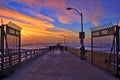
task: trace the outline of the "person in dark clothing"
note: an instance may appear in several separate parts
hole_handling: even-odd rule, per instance
[[[52,46],[49,46],[49,48],[50,54],[52,50]]]
[[[65,51],[67,51],[67,46],[65,46]]]
[[[60,46],[60,49],[61,53],[64,53],[64,47],[62,46]]]

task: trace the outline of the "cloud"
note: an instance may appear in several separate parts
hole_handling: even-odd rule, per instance
[[[0,10],[1,14],[0,15],[0,19],[1,17],[4,21],[4,24],[6,24],[10,21],[11,21],[21,27],[22,27],[22,43],[28,43],[33,42],[31,43],[44,42],[48,42],[46,41],[51,42],[49,41],[54,42],[53,38],[49,38],[48,36],[55,37],[55,41],[59,40],[58,41],[62,38],[58,35],[64,34],[65,35],[76,35],[76,33],[65,29],[59,28],[57,28],[52,24],[46,21],[38,19],[38,18],[31,17],[24,14],[22,14],[18,12],[5,8],[1,7]],[[45,18],[51,19],[52,22],[53,20],[51,18],[47,17]],[[39,16],[42,17],[42,15]]]
[[[62,23],[68,24],[74,19],[71,17],[76,15],[72,15],[71,13],[73,12],[69,13],[69,11],[66,15],[66,9],[68,6],[66,2],[66,0],[35,0],[37,1],[31,0],[26,0],[28,1],[24,0],[14,0],[12,1],[18,2],[22,4],[30,7],[31,9],[34,8],[34,11],[38,11],[44,8],[48,8],[52,11],[55,11],[55,13],[50,16],[53,16],[54,14],[54,17],[55,15],[59,22],[60,21]],[[41,14],[37,14],[34,16],[39,17],[41,18]],[[45,17],[43,17],[51,21],[53,21],[55,20]],[[29,10],[31,15],[31,13],[35,14],[36,13],[32,13],[34,12]],[[71,15],[70,14],[71,18],[70,19],[69,15],[70,13]]]
[[[72,22],[71,19],[66,16],[62,15],[59,15],[57,19],[62,23],[65,24],[70,24]]]
[[[65,29],[59,28],[55,28],[57,27],[53,24],[55,23],[56,25],[56,21],[60,21],[58,22],[62,23],[60,26],[63,24],[71,24],[72,23],[76,22],[80,23],[80,15],[76,12],[72,10],[70,11],[66,10],[67,7],[71,7],[75,8],[81,12],[83,13],[83,17],[84,23],[89,22],[90,22],[96,26],[97,25],[99,25],[99,21],[103,18],[110,18],[112,14],[113,19],[116,15],[119,16],[120,16],[117,12],[120,12],[116,9],[120,9],[114,6],[114,9],[112,6],[112,10],[110,9],[109,11],[105,9],[109,9],[107,8],[103,8],[106,6],[111,6],[108,4],[116,4],[117,1],[116,0],[112,0],[108,2],[110,3],[104,3],[104,1],[98,0],[76,0],[78,1],[74,0],[3,0],[0,3],[8,6],[0,7],[0,13],[1,11],[0,17],[7,19],[5,22],[9,21],[7,20],[11,20],[13,21],[17,24],[23,27],[22,34],[22,35],[26,36],[25,39],[27,41],[29,37],[33,36],[38,37],[40,38],[36,39],[38,42],[41,37],[44,42],[43,37],[51,36],[52,37],[59,38],[58,35],[63,34],[68,35],[77,36],[77,34],[71,31]],[[15,7],[12,5],[9,4],[12,2],[19,3],[20,7]],[[113,14],[115,8],[116,10],[115,14],[114,12]],[[48,10],[49,10],[48,13],[47,10]],[[24,13],[24,14],[22,13],[23,11]],[[73,24],[71,25],[75,26]],[[32,33],[32,34],[30,33],[31,31]],[[48,40],[48,38],[45,39]],[[51,12],[50,14],[49,11]],[[108,12],[111,11],[113,12]],[[4,5],[0,5],[2,6]],[[105,4],[107,5],[104,5]],[[8,8],[9,7],[11,8]],[[12,10],[13,9],[15,10]]]
[[[100,0],[97,0],[93,1],[95,0],[86,1],[82,0],[78,0],[77,2],[72,0],[68,0],[70,7],[72,7],[76,9],[80,12],[83,13],[83,18],[84,22],[86,22],[90,21],[92,24],[97,25],[99,24],[99,20],[103,14],[103,9],[102,4]],[[73,21],[74,20],[76,20],[78,22],[80,20],[80,16],[75,10],[71,10],[71,12],[74,12],[70,14],[70,12],[68,13],[64,13],[67,14],[71,17],[68,17],[69,19]],[[77,16],[72,16],[74,15],[75,15]],[[71,18],[72,17],[72,20]]]
[[[40,14],[35,14],[35,17],[41,19],[49,21],[54,22],[55,20],[47,16]]]
[[[66,11],[66,8],[69,7],[73,7],[75,8],[84,14],[83,17],[84,15],[84,22],[88,22],[88,21],[95,25],[95,26],[99,24],[99,20],[102,18],[107,18],[111,17],[112,13],[114,15],[113,18],[115,15],[119,16],[119,14],[117,13],[114,13],[115,9],[116,11],[117,12],[118,10],[118,5],[115,5],[116,4],[117,4],[119,0],[110,0],[109,3],[105,1],[97,0],[85,0],[87,1],[81,0],[76,0],[78,1],[74,0],[34,0],[36,1],[32,0],[10,0],[12,1],[20,3],[29,7],[32,9],[33,9],[37,11],[39,11],[45,7],[45,8],[49,8],[52,12],[54,9],[55,13],[51,15],[51,16],[55,15],[59,22],[60,22],[64,24],[71,24],[73,22],[79,22],[80,19],[79,14],[78,14],[74,11]],[[110,6],[111,6],[113,7],[110,8],[112,9],[106,10],[105,6],[107,6],[105,5]],[[51,21],[55,21],[52,19],[51,19],[45,18]],[[112,12],[107,12],[107,11],[111,11]],[[114,5],[114,6],[112,6],[112,5]]]
[[[54,8],[58,8],[56,9],[60,8],[59,9],[65,6],[66,5],[65,2],[67,0],[26,0],[28,1],[24,0],[13,0],[11,1],[18,2],[25,5],[30,7],[33,6],[39,8],[43,7],[47,7],[51,8],[49,7]],[[59,6],[59,4],[60,4],[60,5]]]
[[[12,10],[10,10],[6,8],[0,7],[0,12],[1,12],[0,16],[3,17],[14,20],[24,23],[28,23],[34,26],[36,25],[37,26],[42,27],[40,26],[45,27],[54,28],[55,26],[51,24],[46,21],[43,21],[39,19],[28,16],[17,12]],[[41,15],[41,17],[42,17],[42,16]],[[44,17],[45,17],[45,16],[44,15]],[[48,18],[48,17],[47,16],[47,18]]]
[[[95,0],[88,1],[78,0],[77,2],[73,0],[35,0],[37,1],[31,0],[11,0],[17,2],[18,2],[25,5],[35,9],[38,11],[42,9],[44,7],[48,8],[55,11],[55,13],[51,15],[51,16],[55,15],[59,22],[60,22],[64,24],[71,24],[73,22],[79,22],[80,18],[80,16],[77,12],[73,11],[67,11],[66,8],[70,6],[71,7],[73,7],[79,10],[85,15],[83,16],[87,16],[85,17],[84,18],[84,22],[90,21],[95,25],[100,24],[99,23],[99,20],[101,16],[103,11],[101,10],[103,10],[101,5],[101,1],[98,0],[94,1]],[[45,18],[51,21],[55,21],[53,19]],[[41,17],[41,15],[36,15],[36,17]],[[31,10],[30,14],[32,12]],[[85,6],[86,5],[88,6]],[[97,21],[97,24],[96,23]]]

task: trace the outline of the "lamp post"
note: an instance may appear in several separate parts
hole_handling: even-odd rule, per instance
[[[81,17],[81,32],[79,32],[80,44],[81,44],[80,53],[81,51],[80,55],[81,54],[80,58],[81,56],[81,59],[85,59],[85,49],[84,44],[85,32],[83,32],[83,17],[82,13],[80,13],[77,9],[69,7],[65,9],[70,10],[75,10]]]
[[[66,36],[64,35],[60,35],[64,37],[64,49],[66,46]]]
[[[64,36],[64,49],[66,46],[66,36]]]

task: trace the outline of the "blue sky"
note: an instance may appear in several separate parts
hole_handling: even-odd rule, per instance
[[[114,24],[116,24],[120,19],[120,10],[119,3],[120,5],[120,0],[1,0],[0,3],[0,9],[1,15],[0,13],[0,18],[4,20],[4,23],[9,23],[7,22],[11,21],[22,27],[22,42],[28,43],[32,42],[31,41],[35,43],[40,42],[62,42],[62,40],[60,40],[64,37],[59,35],[63,35],[68,36],[68,42],[79,42],[78,33],[80,30],[80,15],[76,12],[73,10],[69,11],[65,9],[68,7],[72,7],[78,10],[83,13],[84,30],[86,33],[86,40],[84,41],[89,42],[90,40],[90,28],[93,27],[106,23],[111,22]],[[78,38],[73,38],[73,36],[77,37]],[[28,39],[32,38],[31,39],[31,40]]]

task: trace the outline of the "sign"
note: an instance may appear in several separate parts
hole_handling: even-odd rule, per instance
[[[7,25],[12,28],[18,30],[19,32],[22,28],[15,24],[11,22],[10,21]]]
[[[92,33],[92,37],[97,37],[102,36],[113,35],[114,33],[114,25],[113,27],[100,30],[94,31]]]
[[[84,39],[85,37],[85,32],[79,32],[79,37],[80,39]]]
[[[20,32],[22,28],[11,22],[9,22],[6,26],[6,34],[12,35],[15,36],[20,36]]]
[[[17,30],[12,28],[7,25],[6,26],[6,34],[17,36],[20,36],[20,31]]]

